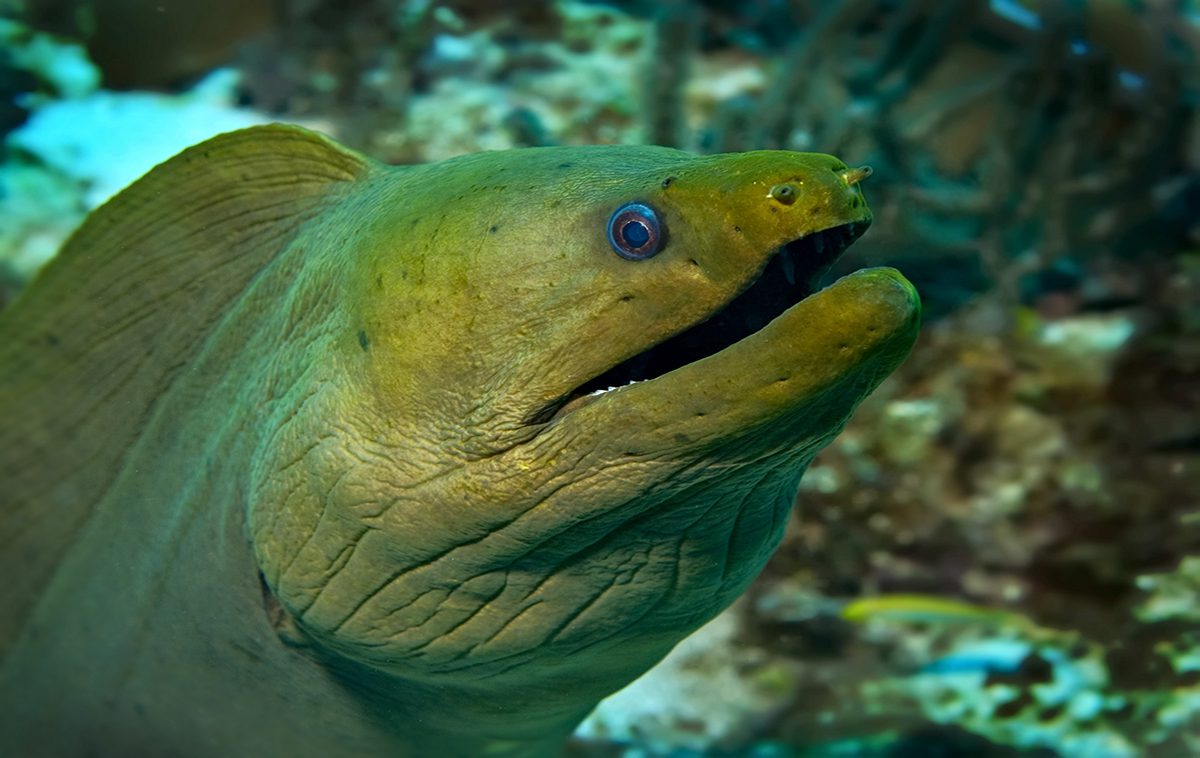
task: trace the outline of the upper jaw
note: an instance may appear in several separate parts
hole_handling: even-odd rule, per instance
[[[785,242],[772,250],[750,281],[705,315],[676,333],[629,358],[616,362],[607,369],[536,410],[528,420],[533,424],[547,423],[589,404],[608,392],[640,382],[648,381],[719,352],[756,332],[788,309],[817,290],[821,279],[837,259],[870,225],[871,218],[869,212],[852,220],[815,230]]]

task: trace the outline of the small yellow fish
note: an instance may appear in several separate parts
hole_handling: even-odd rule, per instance
[[[848,621],[859,624],[878,619],[897,622],[928,623],[995,623],[1025,626],[1029,624],[1028,620],[1016,613],[948,598],[917,594],[890,594],[856,599],[842,607],[840,615]]]

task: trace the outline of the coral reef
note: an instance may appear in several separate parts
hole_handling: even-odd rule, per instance
[[[26,124],[7,135],[6,147],[70,178],[85,187],[84,203],[93,209],[154,166],[188,146],[218,133],[269,121],[265,115],[231,107],[236,73],[220,69],[182,95],[97,91],[86,96],[48,103],[36,109]]]
[[[736,612],[723,614],[681,643],[654,671],[602,703],[576,732],[581,739],[635,746],[658,754],[677,750],[736,750],[772,721],[791,700],[796,679],[795,664],[773,658],[762,648],[735,644],[739,626]]]
[[[1106,313],[1083,313],[1050,320],[1025,312],[1012,332],[997,301],[977,304],[931,326],[913,359],[861,412],[806,479],[799,517],[759,588],[758,610],[768,616],[751,636],[760,643],[774,633],[784,652],[808,638],[835,638],[838,654],[855,661],[867,641],[876,665],[913,674],[882,678],[878,669],[811,690],[797,702],[868,702],[892,729],[905,720],[897,699],[917,702],[920,718],[955,724],[1001,744],[1047,747],[1062,755],[1136,754],[1142,744],[1195,752],[1195,667],[1194,556],[1200,552],[1195,493],[1200,491],[1200,466],[1188,435],[1198,427],[1200,364],[1195,362],[1197,335],[1174,332],[1177,314],[1169,303]],[[811,597],[844,598],[901,592],[970,598],[989,607],[1020,612],[970,615],[954,624],[926,617],[923,624],[899,623],[884,613],[859,636],[843,623],[830,625],[830,613],[779,614],[780,594],[798,585]],[[1034,682],[997,676],[1021,669],[1035,653],[1050,666]],[[810,738],[822,729],[799,711],[788,732]],[[1178,346],[1178,352],[1143,353],[1150,344]],[[790,656],[807,662],[814,654],[802,647]],[[836,723],[857,723],[855,713],[841,712]],[[810,679],[829,663],[802,667]],[[922,606],[914,602],[907,616],[921,616]]]
[[[245,72],[244,96],[258,107],[295,116],[315,114],[331,120],[341,139],[391,163],[434,160],[474,150],[556,143],[628,143],[638,141],[637,93],[651,25],[604,7],[565,3],[519,3],[500,13],[487,3],[434,3],[411,0],[402,3],[370,2],[346,6],[331,2],[288,2],[285,19],[266,44],[242,55],[238,68]]]
[[[6,290],[14,289],[48,260],[87,213],[157,164],[190,145],[222,132],[268,121],[268,116],[235,107],[233,101],[238,75],[230,70],[217,70],[184,93],[116,92],[99,89],[100,75],[77,46],[29,30],[17,24],[0,20],[0,36],[11,43],[10,64],[50,88],[53,94],[27,93],[21,104],[27,108],[19,124],[6,133],[3,145],[8,158],[0,167],[0,214],[7,220],[0,232],[0,278],[12,285],[0,284],[0,304],[7,300]]]

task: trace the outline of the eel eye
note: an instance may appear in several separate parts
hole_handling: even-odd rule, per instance
[[[619,207],[609,219],[607,230],[608,239],[615,252],[622,257],[631,260],[644,260],[657,254],[663,248],[663,239],[661,226],[657,212],[646,204],[638,202],[631,202]]]

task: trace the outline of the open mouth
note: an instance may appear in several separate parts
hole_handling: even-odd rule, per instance
[[[612,390],[638,382],[654,379],[671,371],[719,352],[759,330],[819,288],[819,282],[841,253],[865,231],[869,224],[869,220],[849,223],[812,233],[787,243],[771,256],[752,284],[705,320],[625,360],[545,406],[531,417],[530,424],[544,423],[561,414],[577,408]]]

